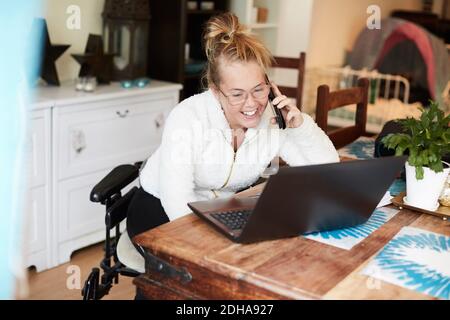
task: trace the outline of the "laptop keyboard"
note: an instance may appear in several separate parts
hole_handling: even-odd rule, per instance
[[[243,229],[244,226],[247,222],[249,218],[252,211],[250,210],[240,210],[238,211],[231,211],[216,213],[211,214],[214,218],[232,230],[238,230]]]

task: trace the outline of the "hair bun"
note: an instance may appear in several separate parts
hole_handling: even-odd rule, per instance
[[[228,44],[233,42],[235,34],[236,34],[239,32],[235,30],[232,30],[222,36],[221,41],[223,43]]]
[[[212,17],[208,22],[206,26],[204,35],[206,50],[207,52],[215,49],[219,43],[226,44],[231,44],[235,39],[236,35],[240,34],[245,33],[245,28],[239,22],[237,16],[232,13],[228,12],[218,16]]]
[[[240,24],[238,17],[234,13],[227,12],[225,13],[211,17],[205,25],[204,34],[204,47],[208,63],[206,74],[208,85],[219,82],[219,76],[217,70],[219,58],[223,56],[227,59],[244,61],[255,60],[264,70],[272,64],[272,56],[264,44],[247,30],[245,26]]]

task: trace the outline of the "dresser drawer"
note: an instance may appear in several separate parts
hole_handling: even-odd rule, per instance
[[[89,109],[85,109],[79,112],[64,113],[59,116],[57,127],[57,179],[63,179],[107,168],[111,168],[119,164],[145,160],[159,145],[161,138],[165,119],[173,106],[175,105],[172,97],[155,100],[118,102],[113,106]]]
[[[103,205],[89,201],[90,193],[95,184],[99,182],[109,171],[103,171],[101,172],[75,178],[60,182],[57,184],[58,192],[56,214],[58,218],[58,242],[76,238],[105,228],[104,222],[105,214],[105,209]]]
[[[96,232],[105,230],[105,206],[99,203],[90,202],[90,194],[93,187],[110,172],[110,169],[66,180],[59,182],[57,186],[58,190],[58,197],[57,201],[56,212],[58,219],[58,243],[70,240],[76,240],[80,238]],[[127,192],[133,187],[139,184],[138,178],[135,181],[122,190],[123,194]],[[86,244],[81,241],[79,246],[72,246],[74,250],[93,243]]]
[[[30,254],[42,250],[46,249],[46,239],[48,232],[48,204],[46,194],[46,186],[41,186],[43,187],[34,188],[28,191],[26,197],[26,206],[24,214],[24,219],[26,222],[24,232],[24,247],[26,254]]]
[[[31,188],[43,185],[48,181],[47,177],[48,171],[50,136],[50,128],[49,130],[50,122],[49,117],[46,112],[33,112],[30,123],[30,130],[27,141],[27,149],[25,161],[26,161],[28,168],[27,172],[28,176],[29,185]]]

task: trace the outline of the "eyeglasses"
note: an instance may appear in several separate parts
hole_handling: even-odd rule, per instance
[[[229,95],[224,94],[224,93],[219,87],[219,91],[223,94],[222,95],[226,97],[230,105],[236,105],[243,104],[248,98],[248,96],[249,92],[242,90],[233,90],[231,94]],[[268,84],[262,84],[255,88],[250,91],[250,93],[254,99],[260,100],[263,99],[267,98],[269,94],[270,88]]]

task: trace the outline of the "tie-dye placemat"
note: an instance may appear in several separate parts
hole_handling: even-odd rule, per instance
[[[408,289],[413,290],[439,298],[444,299],[450,299],[450,237],[411,227],[404,227],[383,249],[374,259],[361,273]]]
[[[406,191],[406,183],[404,180],[400,179],[396,179],[392,184],[389,189],[390,194],[394,197],[401,193]]]
[[[398,213],[398,210],[392,208],[385,207],[381,208],[377,208],[367,222],[358,226],[336,230],[313,233],[304,236],[305,238],[313,240],[347,250],[351,250],[356,245],[365,239],[372,233],[383,225]]]
[[[335,230],[311,233],[307,235],[304,235],[305,238],[323,243],[346,250],[351,250],[356,245],[365,239],[373,232],[378,229],[392,218],[398,213],[397,209],[382,207],[375,210],[369,220],[364,224],[354,227]]]
[[[338,150],[338,152],[341,157],[345,157],[355,159],[370,159],[374,158],[374,153],[375,141],[373,138],[365,137],[361,137],[356,140],[348,145]]]
[[[352,143],[338,150],[340,157],[345,157],[347,158],[365,160],[374,158],[374,154],[375,140],[369,137],[361,137]],[[400,179],[396,179],[389,189],[392,196],[395,196],[402,192],[406,192],[406,184],[404,180]]]

